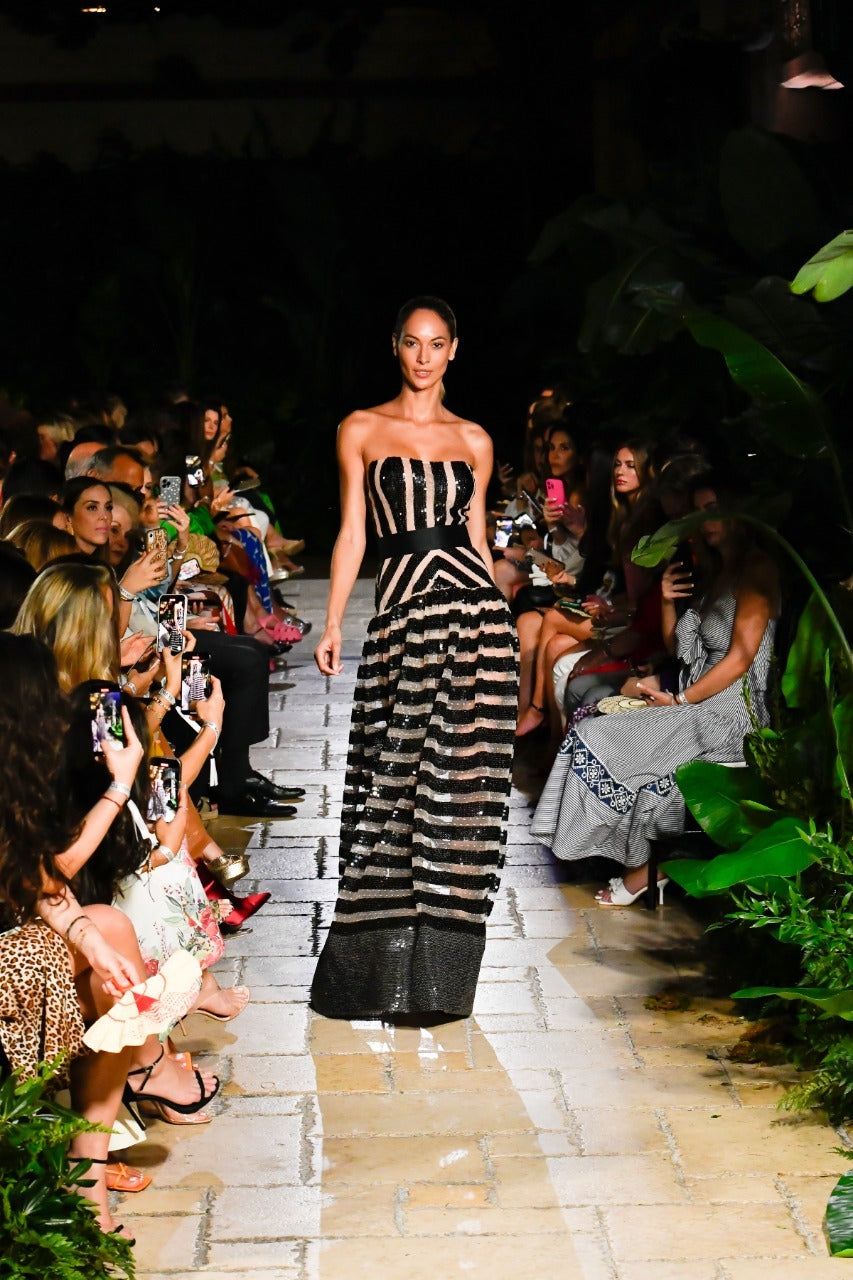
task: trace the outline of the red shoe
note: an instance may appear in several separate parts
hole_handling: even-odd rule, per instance
[[[242,898],[232,898],[232,909],[222,922],[221,928],[225,933],[235,932],[270,899],[270,892],[261,892],[248,895]]]

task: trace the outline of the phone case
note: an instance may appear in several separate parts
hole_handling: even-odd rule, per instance
[[[178,505],[180,502],[181,488],[181,480],[179,476],[162,476],[160,483],[160,498],[167,505]]]
[[[565,486],[561,480],[554,478],[548,478],[545,482],[545,488],[547,499],[560,505],[565,505],[566,501]]]

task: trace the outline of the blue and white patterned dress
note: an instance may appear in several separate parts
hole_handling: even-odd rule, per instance
[[[675,769],[695,759],[728,763],[743,760],[743,738],[752,728],[741,679],[701,702],[684,706],[653,708],[583,720],[566,735],[542,794],[530,829],[562,860],[574,860],[596,855],[609,857],[632,869],[648,862],[650,840],[683,831],[686,807],[675,782]],[[689,608],[677,623],[677,649],[682,665],[681,688],[693,683],[723,658],[730,648],[736,605],[735,597],[729,591],[715,599],[703,613]],[[769,723],[766,694],[775,622],[770,620],[746,677],[752,711],[759,724]]]

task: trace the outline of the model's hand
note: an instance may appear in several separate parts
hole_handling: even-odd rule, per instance
[[[341,631],[340,627],[331,624],[326,626],[324,633],[314,652],[314,658],[321,673],[328,676],[339,675],[343,669],[340,658],[342,644]]]

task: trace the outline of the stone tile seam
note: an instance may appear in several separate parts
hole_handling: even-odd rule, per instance
[[[619,1274],[612,1243],[607,1227],[606,1219],[600,1206],[594,1206],[594,1211],[598,1227],[598,1242],[604,1256],[604,1261],[612,1280],[619,1280]]]
[[[809,1253],[814,1256],[826,1256],[826,1249],[818,1239],[808,1223],[799,1200],[793,1192],[787,1186],[783,1175],[777,1174],[774,1180],[774,1185],[789,1212],[795,1229],[803,1240]]]
[[[655,1115],[658,1126],[666,1141],[674,1170],[676,1182],[682,1189],[689,1205],[695,1203],[686,1177],[683,1159],[677,1141],[663,1109],[655,1108]]]

